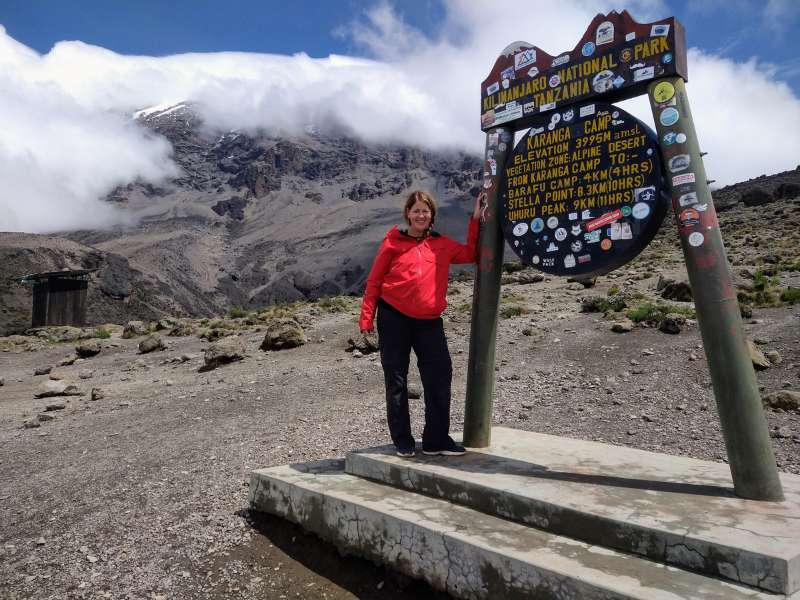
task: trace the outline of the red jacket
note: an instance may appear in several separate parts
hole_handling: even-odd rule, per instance
[[[404,314],[413,318],[430,319],[438,318],[447,306],[446,297],[450,264],[475,263],[478,232],[478,220],[470,218],[466,245],[435,232],[419,241],[401,232],[395,227],[388,232],[379,249],[368,277],[359,320],[360,331],[372,330],[377,301],[380,297]]]

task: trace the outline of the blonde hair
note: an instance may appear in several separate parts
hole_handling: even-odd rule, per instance
[[[418,202],[420,202],[428,206],[431,212],[431,221],[429,229],[433,226],[437,210],[436,202],[430,194],[424,191],[418,190],[411,193],[406,200],[403,212],[403,215],[406,221],[409,225],[411,224],[408,215],[409,210]]]

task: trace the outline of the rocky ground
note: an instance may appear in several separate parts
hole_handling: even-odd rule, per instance
[[[72,356],[79,341],[53,342],[79,332],[52,330],[0,339],[0,595],[10,599],[117,598],[348,598],[444,598],[438,593],[359,559],[340,557],[332,547],[280,520],[248,513],[248,473],[255,468],[343,455],[347,450],[386,443],[382,374],[376,355],[345,351],[357,330],[358,299],[344,297],[210,320],[164,321],[158,334],[166,347],[145,353],[138,351],[145,334],[123,339],[119,326],[83,332],[96,337],[82,351],[88,358]],[[685,276],[674,227],[668,224],[641,257],[589,287],[525,270],[506,274],[499,320],[494,424],[719,461],[726,457],[700,335],[685,286],[677,285]],[[764,397],[781,391],[790,401],[800,389],[800,305],[789,290],[800,288],[800,203],[785,199],[771,204],[722,212],[720,218],[742,303],[753,311],[743,322],[763,367],[756,374]],[[472,281],[452,281],[446,323],[454,365],[453,430],[462,428]],[[800,474],[800,408],[767,408],[765,413],[780,470]],[[308,342],[296,348],[263,351],[259,348],[274,318],[291,316],[303,327]],[[229,350],[245,351],[242,359],[205,371],[205,351],[221,336]],[[76,395],[35,398],[47,380],[50,386],[74,386]],[[421,429],[422,401],[413,401],[414,425]]]

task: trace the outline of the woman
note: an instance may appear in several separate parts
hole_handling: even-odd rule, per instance
[[[479,194],[470,220],[466,246],[432,230],[436,214],[436,202],[427,192],[415,191],[407,199],[403,213],[409,229],[400,230],[396,227],[388,232],[379,249],[368,277],[358,326],[362,333],[372,332],[376,309],[381,358],[385,378],[388,426],[398,457],[414,457],[415,441],[411,431],[408,402],[407,377],[411,348],[415,352],[424,390],[425,408],[425,425],[422,438],[424,455],[463,455],[466,451],[449,436],[452,366],[440,316],[446,307],[446,295],[450,263],[475,263],[480,211],[485,194]]]

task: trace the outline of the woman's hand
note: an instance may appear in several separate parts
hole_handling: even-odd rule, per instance
[[[488,201],[488,196],[485,191],[481,191],[476,198],[475,205],[472,217],[475,219],[479,219],[483,210],[485,206]]]

